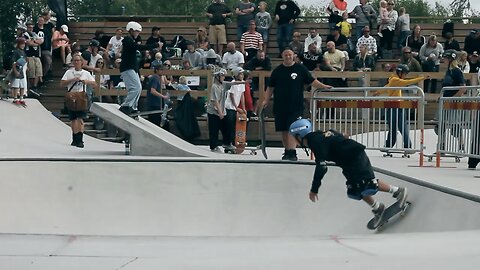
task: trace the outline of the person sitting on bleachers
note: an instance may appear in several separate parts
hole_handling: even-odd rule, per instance
[[[357,53],[360,53],[360,47],[364,45],[367,49],[367,53],[370,55],[375,56],[377,52],[377,44],[376,39],[372,36],[370,34],[370,30],[369,26],[365,26],[363,29],[363,35],[359,38],[357,42],[356,49]]]
[[[451,32],[447,32],[445,35],[445,39],[444,48],[445,52],[446,50],[450,50],[452,49],[456,51],[460,51],[461,50],[458,41],[453,38],[453,34]]]
[[[82,67],[84,69],[91,72],[91,73],[100,71],[95,68],[98,59],[104,58],[99,54],[99,50],[100,44],[98,40],[92,39],[89,43],[89,44],[88,48],[84,51],[81,53],[82,57],[85,61],[85,62]]]
[[[472,55],[474,51],[480,52],[480,30],[476,29],[475,29],[471,31],[469,35],[466,36],[464,43],[464,51],[465,51],[469,54],[467,55]]]
[[[294,32],[292,37],[292,41],[288,44],[288,47],[297,55],[299,55],[303,53],[304,51],[304,43],[300,41],[301,39],[301,33],[299,32]]]
[[[374,71],[375,69],[375,57],[368,53],[368,48],[366,44],[360,44],[359,47],[359,54],[354,58],[353,65],[353,70],[356,71]]]
[[[255,71],[270,71],[272,68],[271,61],[264,51],[260,50],[259,50],[254,58],[253,58],[245,64],[245,68],[246,70]],[[255,91],[259,89],[259,78],[257,77],[253,77],[251,87],[252,87],[252,91]],[[269,78],[267,76],[265,79],[265,85],[268,85]]]
[[[68,26],[66,25],[62,25],[59,30],[54,31],[52,38],[52,50],[53,48],[52,54],[55,56],[60,57],[61,60],[64,67],[69,67],[66,63],[66,55],[70,53],[70,45],[69,41],[70,41],[67,35],[68,31]]]
[[[474,51],[473,53],[468,60],[469,60],[470,69],[470,73],[476,73],[480,72],[480,57],[477,51]]]
[[[329,30],[331,30],[330,35],[328,35],[326,40],[327,42],[331,41],[334,42],[336,49],[343,51],[346,51],[347,49],[347,45],[348,41],[347,37],[346,37],[340,33],[340,27],[335,25]]]
[[[320,66],[323,62],[323,58],[322,54],[317,51],[317,47],[315,43],[310,43],[309,48],[308,46],[308,51],[298,55],[298,57],[302,64],[310,71],[318,71],[320,70]]]
[[[121,49],[123,37],[123,29],[121,28],[117,28],[115,32],[115,36],[111,37],[106,48],[106,53],[104,54],[104,58],[108,59],[113,67],[114,60],[119,57],[119,53],[121,52]]]
[[[160,36],[160,28],[156,26],[154,26],[153,28],[152,26],[152,31],[151,36],[147,39],[146,44],[148,45],[153,44],[157,44],[160,42],[161,46],[155,49],[158,51],[162,51],[160,52],[165,53],[166,51],[166,41],[164,37]]]
[[[345,68],[345,54],[341,51],[336,49],[334,41],[328,41],[327,44],[327,50],[324,54],[325,69],[332,71],[338,71],[343,72]],[[334,87],[341,87],[345,86],[345,81],[340,78],[330,79],[326,80],[326,83],[331,85]]]
[[[193,41],[194,41],[196,49],[197,48],[199,48],[205,45],[206,42],[208,46],[207,50],[210,49],[210,45],[208,43],[208,36],[206,28],[202,26],[198,28],[196,36]]]
[[[192,40],[188,40],[186,41],[187,49],[183,55],[183,62],[187,61],[189,62],[189,66],[193,69],[202,69],[204,61],[201,53],[195,50],[195,44]]]
[[[407,46],[402,48],[402,54],[400,60],[400,64],[404,64],[408,66],[411,73],[412,72],[423,72],[420,62],[413,56],[411,48]]]
[[[309,34],[305,39],[304,44],[304,48],[303,52],[308,52],[310,44],[315,43],[317,52],[320,53],[322,53],[321,47],[322,43],[322,39],[316,28],[313,27],[309,29]]]
[[[231,70],[237,67],[242,67],[245,62],[244,57],[242,53],[236,50],[236,46],[235,43],[231,42],[227,44],[227,52],[223,54],[222,63],[225,69]]]
[[[411,35],[407,37],[406,42],[406,46],[411,48],[412,52],[412,54],[417,60],[421,60],[420,59],[418,55],[419,52],[421,47],[426,43],[426,38],[422,35],[421,34],[421,28],[418,24],[414,26],[414,27]]]

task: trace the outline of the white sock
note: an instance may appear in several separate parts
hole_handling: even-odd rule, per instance
[[[398,192],[399,187],[391,185],[390,186],[389,193],[393,193],[392,194],[396,192],[397,190]]]
[[[373,210],[377,210],[379,208],[380,204],[376,199],[373,204],[371,206]]]

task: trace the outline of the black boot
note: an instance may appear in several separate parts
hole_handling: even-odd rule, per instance
[[[83,135],[83,134],[84,133],[80,132],[78,133],[77,134],[77,142],[75,146],[80,148],[84,148]]]
[[[77,134],[76,133],[72,133],[72,139],[71,146],[75,146],[77,141]]]

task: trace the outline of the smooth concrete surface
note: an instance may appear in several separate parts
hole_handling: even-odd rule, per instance
[[[208,157],[214,155],[212,152],[206,151],[186,142],[178,137],[140,117],[136,120],[119,111],[119,106],[115,104],[101,103],[96,102],[92,104],[90,111],[106,121],[130,134],[130,151],[132,155],[151,156],[184,157]]]
[[[413,205],[405,217],[392,223],[381,233],[369,231],[365,226],[372,215],[366,203],[346,199],[343,175],[338,168],[330,166],[319,194],[320,202],[312,203],[307,199],[314,168],[309,158],[299,149],[300,163],[280,162],[282,149],[268,148],[270,161],[263,161],[259,155],[219,155],[198,158],[125,156],[123,145],[86,138],[86,149],[70,147],[70,129],[32,99],[27,109],[0,102],[0,195],[0,269],[26,270],[77,269],[297,269],[315,268],[338,269],[473,269],[480,260],[480,213],[479,209],[480,185],[477,171],[466,170],[466,158],[459,163],[445,159],[442,168],[431,167],[432,163],[423,168],[418,168],[418,154],[408,159],[397,156],[389,158],[376,151],[368,151],[372,164],[385,174],[377,172],[377,177],[394,184],[408,187]],[[432,132],[426,132],[425,140],[428,152],[437,140]],[[383,202],[394,202],[389,193],[377,197]],[[209,152],[206,147],[195,147],[195,151]]]

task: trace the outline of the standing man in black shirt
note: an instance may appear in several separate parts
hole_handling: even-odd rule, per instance
[[[296,153],[296,149],[297,143],[295,138],[289,134],[289,127],[293,122],[303,115],[304,109],[304,94],[305,85],[310,85],[314,88],[331,88],[331,86],[326,85],[315,79],[303,65],[299,64],[294,61],[295,53],[290,49],[285,49],[282,54],[283,62],[272,71],[269,84],[266,93],[265,98],[262,104],[262,109],[267,106],[273,93],[274,97],[273,111],[275,116],[275,129],[282,133],[282,142],[285,149],[282,160],[289,160],[294,161],[298,160]]]
[[[297,19],[301,12],[299,8],[296,3],[290,0],[279,0],[276,5],[274,15],[276,20],[278,24],[277,33],[277,41],[280,53],[282,53],[287,46],[292,40],[292,37],[294,29],[294,24],[296,19]]]
[[[39,19],[38,24],[34,28],[34,32],[37,33],[42,32],[44,41],[41,45],[41,58],[43,70],[43,77],[51,73],[52,57],[52,37],[55,30],[54,24],[50,21],[51,17],[51,13],[48,9],[47,11],[42,12],[41,16],[42,20]],[[42,26],[40,26],[41,24],[42,22]]]
[[[206,15],[210,20],[209,25],[209,40],[210,44],[215,46],[215,50],[219,55],[223,55],[224,45],[228,44],[227,43],[226,32],[226,18],[232,16],[232,12],[225,3],[221,0],[215,0],[212,4],[208,6],[207,10]]]

